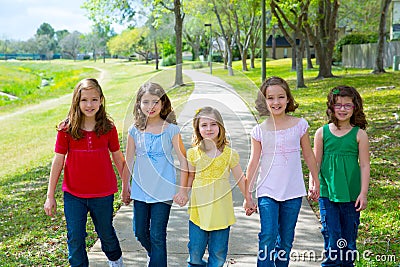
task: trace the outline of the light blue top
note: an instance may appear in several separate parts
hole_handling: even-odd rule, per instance
[[[161,134],[155,134],[141,131],[133,125],[128,130],[129,135],[132,136],[135,142],[136,156],[132,178],[131,189],[131,199],[142,201],[148,203],[162,202],[172,200],[176,190],[176,172],[172,152],[173,148],[172,139],[180,130],[178,126],[174,124],[168,124]]]

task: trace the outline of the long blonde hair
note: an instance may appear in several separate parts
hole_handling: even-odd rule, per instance
[[[141,103],[141,99],[144,94],[148,93],[159,97],[162,104],[161,112],[160,113],[160,117],[164,120],[170,123],[177,124],[176,120],[176,116],[171,104],[171,102],[164,90],[159,84],[151,82],[147,82],[140,87],[137,93],[136,100],[133,111],[134,119],[134,124],[137,128],[141,130],[145,130],[147,123],[147,116],[143,112],[140,107]]]
[[[201,117],[209,117],[216,120],[217,123],[219,127],[219,132],[216,144],[217,149],[221,151],[223,151],[224,147],[229,143],[226,137],[226,132],[221,114],[220,113],[217,109],[208,106],[202,108],[198,110],[197,111],[193,119],[193,127],[194,131],[193,135],[192,140],[194,146],[197,146],[204,151],[203,137],[201,136],[199,126]]]
[[[96,122],[94,130],[98,136],[108,133],[114,125],[111,119],[106,112],[105,107],[105,98],[102,91],[101,87],[96,79],[92,78],[88,78],[80,81],[75,87],[73,93],[72,101],[69,112],[67,118],[60,122],[57,128],[60,131],[64,131],[70,134],[75,140],[80,139],[84,137],[81,127],[84,117],[79,105],[81,98],[81,94],[82,90],[88,90],[95,89],[99,94],[101,103],[99,109],[96,114],[95,117]]]

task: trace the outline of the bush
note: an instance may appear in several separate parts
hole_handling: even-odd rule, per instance
[[[340,62],[342,61],[342,53],[343,47],[344,45],[355,44],[376,43],[379,37],[378,33],[354,33],[346,35],[337,42],[335,48],[333,59],[333,61]]]
[[[161,65],[164,66],[171,66],[176,64],[176,58],[175,54],[170,54],[172,55],[169,55],[162,59],[162,61]]]

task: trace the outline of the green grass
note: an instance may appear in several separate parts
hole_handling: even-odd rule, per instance
[[[67,266],[66,232],[60,183],[57,191],[58,215],[54,218],[45,216],[43,209],[51,160],[54,154],[55,125],[67,115],[71,97],[61,98],[54,104],[47,104],[43,107],[0,119],[0,158],[7,159],[0,162],[0,260],[0,266]],[[344,69],[335,67],[333,72],[338,78],[315,81],[317,70],[305,71],[306,89],[293,89],[293,93],[300,106],[294,115],[304,117],[309,121],[311,137],[316,129],[326,123],[325,109],[326,95],[329,89],[339,84],[348,84],[358,89],[365,101],[365,110],[369,124],[367,131],[371,146],[371,181],[368,209],[362,212],[358,243],[360,252],[370,251],[377,255],[395,255],[399,258],[400,200],[399,162],[400,124],[391,113],[400,113],[400,72],[391,72],[381,75],[371,75],[370,70]],[[44,96],[35,92],[28,94],[17,104],[7,104],[0,108],[0,118],[24,109],[49,98],[56,98],[72,92],[72,88],[79,79],[89,76],[99,78],[104,75],[100,82],[105,93],[107,110],[114,120],[119,131],[122,148],[124,148],[124,135],[132,120],[132,102],[140,84],[149,79],[163,85],[172,101],[175,109],[179,112],[193,88],[188,78],[183,77],[188,86],[172,88],[175,73],[173,68],[163,71],[156,71],[153,65],[137,64],[121,61],[110,60],[105,64],[101,62],[74,62],[61,60],[48,62],[13,62],[11,66],[6,62],[0,63],[0,83],[10,82],[17,77],[28,77],[25,83],[36,85],[35,74],[41,70],[60,74],[67,86],[54,90]],[[240,72],[241,62],[234,62],[235,76],[229,77],[226,70],[214,63],[212,73],[231,83],[255,114],[254,100],[261,81],[258,61],[255,69],[244,73]],[[291,88],[295,88],[295,72],[290,72],[290,60],[278,60],[267,62],[267,76],[277,75],[287,79]],[[396,266],[400,263],[380,262],[374,256],[370,260],[362,259],[357,266]],[[87,245],[91,246],[96,239],[92,224],[88,223]],[[18,64],[31,70],[24,70],[23,75],[14,70]],[[393,85],[395,89],[377,91],[375,87]],[[121,204],[116,196],[115,209]],[[200,71],[209,72],[206,64]],[[72,71],[77,75],[66,75]],[[193,68],[201,66],[192,64]],[[318,211],[314,203],[313,208]]]
[[[50,99],[62,94],[71,93],[76,83],[83,78],[95,75],[97,71],[91,68],[86,68],[79,65],[67,64],[60,65],[57,61],[43,61],[6,62],[2,61],[0,64],[0,87],[2,92],[18,97],[18,100],[11,100],[5,96],[0,96],[0,112],[31,103],[37,103],[45,99]],[[47,78],[51,83],[47,86],[41,87],[41,79]]]

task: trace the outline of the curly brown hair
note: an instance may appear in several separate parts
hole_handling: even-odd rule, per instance
[[[335,116],[334,104],[336,104],[338,97],[350,97],[354,105],[353,114],[350,119],[351,126],[357,126],[365,130],[367,125],[366,117],[363,110],[363,101],[360,95],[354,87],[343,85],[340,86],[337,86],[331,89],[327,97],[327,108],[326,113],[329,119],[329,123],[334,123],[339,129],[338,120]]]
[[[255,107],[257,111],[258,111],[260,116],[266,116],[270,114],[266,101],[266,96],[268,87],[275,85],[277,85],[281,87],[285,90],[287,96],[288,102],[287,107],[286,105],[285,113],[292,112],[293,112],[298,108],[299,104],[295,101],[288,84],[285,80],[279,77],[273,76],[264,81],[261,86],[259,91],[258,92],[257,98],[255,102],[256,106]]]
[[[134,125],[139,129],[143,131],[146,127],[147,123],[147,117],[141,109],[141,99],[144,94],[147,93],[158,96],[162,104],[162,108],[160,113],[160,117],[164,120],[168,122],[173,124],[177,124],[176,117],[175,113],[172,107],[171,102],[163,88],[159,84],[152,82],[147,82],[140,87],[137,93],[136,100],[133,111],[134,121]]]
[[[95,89],[99,94],[101,103],[99,109],[96,114],[95,117],[96,122],[94,130],[97,136],[99,136],[107,133],[115,126],[112,120],[106,112],[105,107],[105,98],[101,87],[97,80],[93,78],[87,78],[80,81],[75,87],[73,93],[71,106],[67,118],[60,122],[57,127],[57,130],[66,132],[70,134],[75,140],[80,139],[84,137],[84,133],[81,129],[81,125],[83,121],[84,117],[79,105],[81,98],[81,94],[82,90],[88,90]]]

